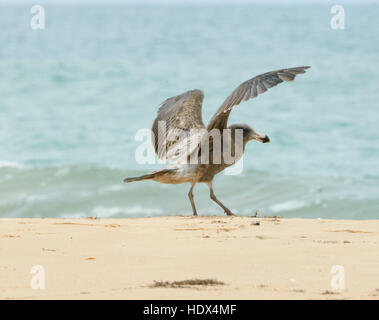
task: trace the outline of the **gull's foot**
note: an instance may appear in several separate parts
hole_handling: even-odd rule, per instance
[[[225,212],[227,215],[228,216],[236,216],[229,210],[225,210]]]
[[[195,212],[194,211],[193,216],[198,216],[197,212]]]

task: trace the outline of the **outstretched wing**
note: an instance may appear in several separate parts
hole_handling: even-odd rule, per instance
[[[152,127],[152,142],[155,152],[159,159],[168,160],[175,163],[183,154],[188,155],[192,151],[188,148],[195,148],[198,144],[202,135],[206,129],[202,120],[202,104],[204,96],[203,91],[195,89],[174,97],[168,98],[162,103]]]
[[[233,107],[239,104],[243,101],[245,101],[255,97],[280,83],[284,81],[293,81],[297,74],[305,73],[306,69],[311,68],[308,66],[301,66],[303,67],[288,68],[264,73],[244,82],[235,89],[222,104],[210,121],[208,126],[208,130],[215,128],[222,129],[226,128],[229,115]]]

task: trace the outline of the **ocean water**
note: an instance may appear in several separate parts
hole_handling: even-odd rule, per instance
[[[256,98],[240,105],[232,112],[229,123],[246,123],[271,137],[271,144],[248,143],[241,174],[232,176],[221,173],[216,177],[214,185],[216,196],[238,214],[279,215],[285,217],[356,219],[379,219],[379,5],[345,5],[345,30],[333,30],[330,26],[330,5],[250,5],[207,6],[175,5],[45,6],[46,30],[31,30],[30,25],[30,5],[0,6],[0,217],[135,217],[184,214],[189,216],[192,212],[187,196],[189,185],[164,185],[149,181],[123,185],[122,178],[138,175],[163,166],[159,164],[137,164],[134,151],[142,143],[134,138],[140,128],[150,128],[159,105],[166,98],[196,87],[204,91],[203,119],[205,124],[230,92],[242,82],[258,74],[284,67],[312,65],[306,74],[298,76],[294,82],[281,84]],[[199,214],[225,215],[210,199],[207,186],[199,184],[194,190]]]

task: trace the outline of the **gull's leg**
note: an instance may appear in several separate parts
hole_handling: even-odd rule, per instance
[[[225,212],[228,216],[233,216],[234,214],[224,205],[218,200],[214,193],[213,188],[212,181],[207,183],[210,190],[210,198],[218,204]]]
[[[197,216],[197,213],[194,201],[193,193],[192,192],[195,185],[195,183],[193,183],[192,185],[191,183],[191,187],[190,190],[188,194],[188,196],[190,200],[193,212],[193,215],[196,216]]]

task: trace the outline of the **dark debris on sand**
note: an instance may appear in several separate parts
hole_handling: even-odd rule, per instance
[[[225,285],[225,283],[214,279],[188,279],[190,280],[174,281],[173,282],[167,281],[154,281],[154,284],[153,284],[148,287],[155,288],[186,288],[194,286],[214,286]]]

